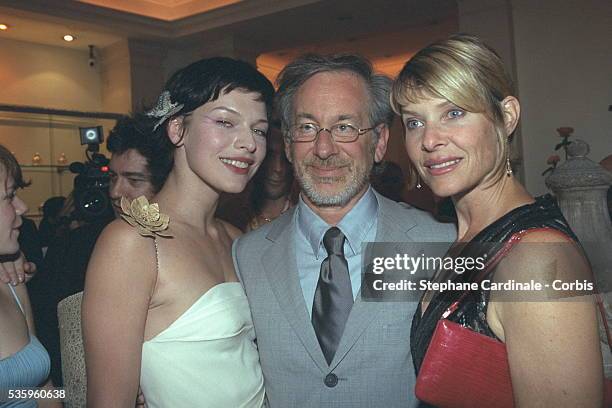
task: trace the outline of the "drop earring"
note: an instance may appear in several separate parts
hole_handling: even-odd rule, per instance
[[[420,177],[421,176],[417,174],[417,182],[416,187],[417,189],[421,189],[422,187]]]
[[[506,174],[508,177],[512,176],[513,172],[511,165],[509,154],[509,152],[506,159]]]

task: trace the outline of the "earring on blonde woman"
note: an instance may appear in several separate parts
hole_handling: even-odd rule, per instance
[[[509,154],[507,155],[506,164],[506,174],[508,177],[512,176],[513,172],[511,165]]]
[[[416,187],[417,189],[421,189],[422,187],[420,177],[421,176],[417,174],[417,182]]]

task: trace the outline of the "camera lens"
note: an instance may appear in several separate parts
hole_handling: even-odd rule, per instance
[[[88,190],[83,192],[82,196],[80,198],[80,206],[84,212],[93,217],[101,215],[105,212],[109,205],[109,199],[102,191],[98,190]]]
[[[88,140],[92,141],[96,140],[98,136],[97,132],[93,129],[89,129],[91,130],[87,130],[85,136]]]

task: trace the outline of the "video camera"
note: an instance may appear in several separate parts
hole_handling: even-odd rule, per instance
[[[87,158],[86,162],[74,162],[70,164],[69,169],[72,173],[77,174],[74,180],[74,190],[73,194],[74,198],[75,208],[72,218],[76,220],[89,222],[113,217],[113,211],[108,189],[110,184],[109,167],[108,169],[109,159],[99,152],[99,144],[103,141],[102,126],[90,128],[80,128],[81,140],[82,145],[86,144],[88,146],[85,153]]]

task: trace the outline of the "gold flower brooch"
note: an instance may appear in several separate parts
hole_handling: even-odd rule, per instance
[[[132,226],[136,228],[139,234],[146,237],[171,237],[171,235],[162,232],[169,228],[169,216],[165,214],[160,213],[158,203],[149,203],[144,195],[130,201],[124,197],[121,198],[121,208],[123,213],[121,217]]]

